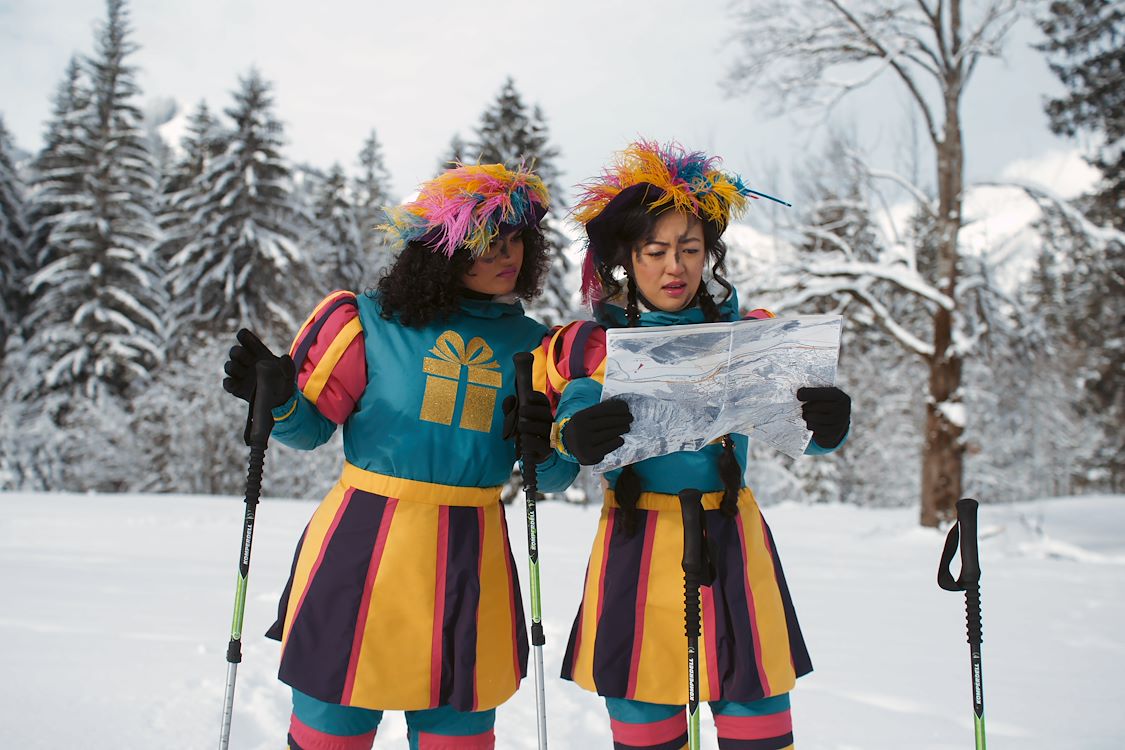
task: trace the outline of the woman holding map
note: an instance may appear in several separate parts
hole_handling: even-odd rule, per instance
[[[772,536],[742,475],[749,438],[732,433],[697,451],[683,451],[646,459],[605,474],[608,489],[588,568],[583,596],[563,662],[563,677],[605,697],[616,747],[680,748],[688,741],[685,714],[688,682],[684,622],[683,524],[677,492],[690,487],[702,491],[706,536],[715,581],[702,589],[699,699],[710,703],[722,748],[782,749],[793,745],[788,693],[811,666]],[[630,145],[600,177],[586,184],[574,213],[588,234],[582,289],[594,308],[596,322],[571,323],[550,339],[549,393],[557,405],[551,441],[561,458],[584,465],[596,464],[621,444],[633,418],[622,400],[599,402],[605,376],[605,328],[683,325],[740,319],[737,294],[723,275],[725,251],[721,236],[733,214],[741,213],[754,193],[735,175],[718,170],[718,160],[680,147],[641,141]],[[806,454],[825,454],[842,445],[850,426],[850,398],[835,388],[800,388],[792,397],[803,402],[803,415],[813,435]],[[773,318],[767,310],[752,310],[745,318]]]
[[[578,468],[556,457],[546,441],[551,413],[543,396],[540,419],[522,406],[514,419],[514,353],[538,348],[548,329],[525,315],[519,301],[537,294],[549,260],[540,224],[549,204],[545,183],[530,171],[489,164],[456,167],[423,184],[415,201],[389,209],[387,231],[403,248],[376,288],[360,294],[340,290],[324,298],[298,332],[288,355],[274,356],[250,331],[240,331],[226,367],[225,389],[244,399],[260,398],[274,410],[273,436],[288,446],[309,451],[323,444],[342,425],[345,462],[341,476],[314,513],[299,542],[271,636],[282,641],[280,679],[293,689],[290,750],[365,750],[371,747],[384,710],[405,710],[410,748],[485,750],[494,747],[495,708],[513,695],[526,671],[528,648],[521,601],[500,495],[517,455],[505,432],[519,431],[524,457],[539,461],[539,482],[545,492],[568,485]],[[255,385],[255,368],[274,374]]]

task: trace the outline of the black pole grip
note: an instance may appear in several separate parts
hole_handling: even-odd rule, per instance
[[[527,352],[519,352],[513,355],[513,361],[515,366],[516,388],[518,401],[521,406],[527,403],[533,390],[533,365],[534,359],[533,355]]]
[[[960,528],[960,543],[961,573],[957,581],[964,587],[979,582],[981,573],[978,554],[977,533],[977,524],[978,502],[971,498],[963,498],[956,503],[957,515],[957,523]]]
[[[684,531],[684,545],[682,563],[684,574],[685,606],[685,633],[691,644],[700,636],[701,623],[699,586],[705,571],[703,522],[701,501],[702,493],[695,489],[685,489],[679,493]]]
[[[703,548],[704,540],[701,503],[702,493],[695,489],[684,489],[679,493],[684,529],[684,546],[682,566],[685,573],[694,577],[697,582],[704,572],[704,552]]]
[[[269,364],[259,360],[256,364],[256,382],[254,395],[251,401],[249,413],[249,422],[246,433],[246,441],[248,445],[265,448],[274,424],[271,406],[259,396],[266,390],[263,386],[263,382],[268,376],[265,369]]]

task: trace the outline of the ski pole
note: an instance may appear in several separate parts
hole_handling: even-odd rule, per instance
[[[256,508],[259,501],[266,449],[274,421],[271,411],[264,401],[255,397],[263,391],[261,384],[263,373],[260,362],[256,368],[257,384],[248,408],[247,420],[243,437],[250,450],[245,495],[245,513],[239,561],[234,610],[231,633],[227,651],[227,676],[219,748],[228,750],[237,668],[241,660],[241,639]]]
[[[966,598],[966,615],[968,640],[970,652],[973,698],[975,741],[976,750],[986,750],[981,652],[982,634],[980,587],[979,588],[980,572],[977,538],[977,500],[964,498],[956,502],[957,520],[948,533],[938,572],[938,583],[941,588],[950,591],[964,591]],[[961,573],[955,580],[950,567],[953,558],[958,549],[958,540],[961,560]]]
[[[704,556],[704,530],[700,491],[695,489],[684,489],[679,493],[684,531],[684,545],[682,563],[684,574],[685,630],[687,638],[688,674],[688,750],[700,750],[699,695],[699,666],[698,643],[700,632],[700,584],[705,578],[707,568]]]
[[[536,463],[524,456],[523,469],[531,592],[531,639],[534,655],[534,668],[538,737],[538,750],[546,750],[547,744],[543,653],[545,638],[541,618],[541,608],[536,506],[537,486]],[[517,399],[520,406],[527,404],[533,389],[532,382],[533,355],[521,351],[513,356],[516,372]]]

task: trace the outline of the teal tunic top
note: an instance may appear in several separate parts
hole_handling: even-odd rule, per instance
[[[366,362],[366,383],[352,411],[343,423],[343,444],[346,461],[362,469],[394,477],[454,486],[489,487],[505,484],[516,459],[514,441],[502,438],[504,397],[515,392],[513,354],[538,348],[547,328],[524,314],[521,303],[463,299],[458,314],[416,329],[382,317],[378,298],[364,294],[355,297]],[[337,427],[298,389],[287,403],[275,409],[274,437],[292,448],[311,450],[327,441]],[[577,472],[577,466],[554,455],[538,466],[539,491],[554,492],[569,486]]]
[[[723,448],[718,441],[695,451],[682,451],[646,459],[633,465],[644,491],[668,494],[675,494],[686,487],[692,487],[704,492],[719,491],[724,487],[718,468],[718,459]],[[556,411],[556,422],[561,423],[583,409],[598,403],[601,399],[602,385],[596,380],[587,377],[574,379],[565,387]],[[706,322],[703,310],[697,306],[676,312],[646,311],[641,313],[639,323],[640,327],[696,324]],[[607,328],[620,328],[628,325],[624,309],[613,304],[601,304],[595,310],[595,320]],[[733,321],[739,319],[739,310],[736,292],[719,306],[721,321]],[[732,434],[735,452],[741,466],[745,467],[749,441],[746,435]],[[836,449],[824,449],[811,440],[805,454],[816,455],[828,453]],[[614,488],[621,469],[605,473],[610,488]],[[555,451],[561,458],[574,463],[574,458],[564,451]],[[562,440],[565,450],[565,429]]]

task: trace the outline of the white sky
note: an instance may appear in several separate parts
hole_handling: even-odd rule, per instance
[[[286,125],[289,158],[325,167],[336,161],[351,169],[367,131],[377,129],[397,193],[405,193],[432,174],[455,131],[466,137],[509,73],[527,102],[542,105],[567,187],[596,173],[612,153],[640,134],[722,154],[728,166],[768,193],[790,190],[790,174],[800,166],[819,131],[795,118],[765,119],[762,93],[728,100],[719,87],[736,50],[728,2],[683,3],[669,0],[623,3],[588,0],[545,2],[432,0],[400,3],[287,0],[133,0],[130,9],[144,98],[172,97],[189,112],[201,98],[215,111],[228,107],[239,76],[255,65],[275,87],[277,112]],[[38,150],[53,94],[71,54],[92,51],[94,26],[105,17],[104,0],[0,0],[0,111],[19,148]],[[1073,146],[1050,135],[1041,106],[1043,95],[1061,90],[1038,53],[1028,47],[1037,32],[1025,21],[1011,37],[1007,62],[984,61],[964,102],[969,178],[995,177],[1009,164]],[[857,97],[838,119],[859,133],[863,145],[889,165],[909,142],[902,125],[906,106],[898,88],[886,85]]]

